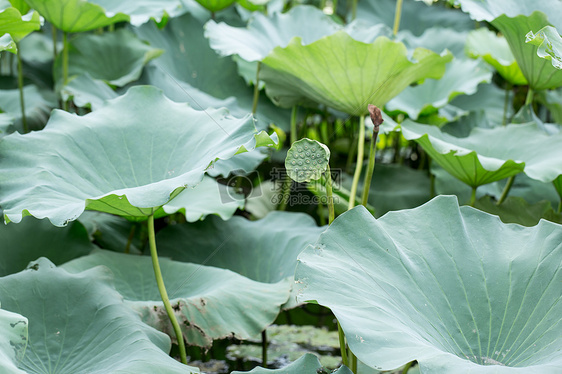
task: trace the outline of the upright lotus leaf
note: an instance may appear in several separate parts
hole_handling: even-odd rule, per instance
[[[236,0],[195,0],[206,9],[214,13],[224,9],[230,6],[236,2]]]
[[[254,136],[255,128],[250,114],[240,120],[230,116],[225,109],[199,111],[167,99],[160,90],[149,86],[132,87],[125,95],[106,103],[104,107],[81,117],[62,111],[54,111],[44,131],[24,135],[14,134],[4,137],[0,145],[0,203],[3,207],[6,221],[20,222],[23,215],[32,215],[38,218],[48,217],[54,225],[61,226],[78,217],[85,209],[144,219],[187,187],[198,184],[211,163],[220,158],[226,159],[239,152],[272,142],[264,132]]]
[[[468,31],[474,28],[474,23],[469,16],[455,9],[450,9],[440,6],[429,7],[417,1],[411,0],[405,0],[402,6],[400,30],[408,30],[417,36],[421,35],[428,29],[434,27],[439,27],[444,29]],[[392,29],[396,10],[396,0],[377,0],[376,2],[368,1],[359,1],[357,8],[357,19],[364,20],[372,24],[385,24]]]
[[[553,66],[558,69],[562,69],[562,38],[556,28],[550,26],[546,26],[535,33],[531,30],[526,36],[526,42],[539,46],[537,52],[538,56],[551,61]]]
[[[122,297],[114,288],[108,270],[101,267],[77,274],[71,274],[61,268],[56,268],[48,260],[41,258],[26,270],[0,279],[0,300],[3,309],[25,316],[29,321],[29,332],[27,348],[18,368],[28,374],[58,373],[67,374],[137,373],[146,372],[158,374],[199,372],[198,369],[181,364],[168,355],[172,344],[169,337],[142,323],[138,315],[124,304]]]
[[[20,362],[23,358],[27,346],[28,336],[28,320],[24,316],[4,310],[0,309],[0,370],[6,374],[24,374],[26,373],[18,368]]]
[[[469,33],[466,43],[466,51],[468,55],[474,58],[482,57],[487,63],[494,67],[501,76],[510,83],[516,85],[527,85],[528,83],[515,59],[515,57],[511,51],[508,43],[504,36],[498,35],[494,32],[485,28],[480,28]]]
[[[444,49],[448,49],[456,58],[466,58],[464,49],[468,34],[467,30],[461,30],[439,27],[431,27],[424,31],[423,35],[417,36],[413,35],[409,30],[403,30],[398,33],[396,37],[397,40],[402,42],[410,49],[421,47],[432,50],[437,53],[441,53]]]
[[[550,202],[545,200],[534,204],[530,204],[524,199],[520,197],[512,196],[507,197],[503,203],[499,205],[489,196],[485,196],[480,199],[476,200],[474,207],[478,209],[497,216],[505,223],[516,223],[525,226],[534,226],[538,224],[541,219],[543,219],[560,224],[562,223],[562,215],[555,212]]]
[[[30,33],[36,30],[39,30],[41,26],[40,17],[37,12],[33,12],[32,14],[23,16],[15,7],[10,7],[0,11],[0,35],[9,34],[14,41],[18,42]]]
[[[561,345],[562,317],[561,290],[562,226],[544,221],[531,228],[502,223],[499,218],[469,207],[459,207],[455,197],[441,196],[416,209],[389,213],[376,221],[364,207],[358,207],[338,217],[314,246],[310,246],[300,255],[295,276],[302,290],[301,300],[313,300],[331,309],[341,324],[351,349],[362,362],[378,370],[394,369],[416,359],[422,373],[559,373],[562,369]]]
[[[124,1],[102,0],[89,0],[91,3],[99,5],[107,11],[115,14],[120,13],[127,14],[130,18],[130,23],[135,26],[139,26],[147,22],[151,19],[154,19],[156,23],[162,22],[167,16],[174,17],[181,14],[185,11],[182,0],[144,0]]]
[[[231,270],[255,281],[273,284],[284,284],[288,292],[292,287],[292,282],[298,254],[309,244],[314,242],[325,227],[318,227],[311,217],[304,214],[273,211],[260,220],[252,221],[236,216],[225,222],[215,216],[210,216],[204,221],[190,224],[170,226],[160,231],[157,235],[160,255],[171,257],[177,261],[197,263]],[[296,300],[293,294],[282,308],[287,309],[296,306]],[[289,278],[289,283],[285,282]]]
[[[472,187],[476,187],[512,176],[524,171],[530,178],[545,182],[551,182],[562,174],[562,166],[559,161],[562,157],[562,149],[560,145],[562,141],[562,133],[555,135],[547,135],[534,124],[518,125],[511,125],[491,129],[475,128],[467,138],[457,138],[442,132],[434,126],[420,125],[408,120],[401,125],[403,134],[406,139],[418,142],[438,164],[458,179]]]
[[[57,106],[56,97],[51,90],[42,89],[32,83],[23,87],[23,92],[25,99],[25,113],[29,127],[33,129],[41,129],[47,121],[50,113],[53,108]],[[21,130],[21,123],[22,117],[20,101],[20,91],[17,89],[0,90],[0,110],[12,116],[16,127]]]
[[[94,79],[89,73],[85,73],[70,79],[67,85],[62,88],[61,93],[64,100],[72,99],[75,105],[82,107],[89,107],[93,110],[96,110],[104,106],[107,100],[113,99],[119,96],[119,94],[112,90],[105,81],[98,79]]]
[[[183,191],[171,201],[162,207],[163,211],[167,214],[181,212],[185,217],[188,222],[194,222],[203,219],[208,215],[212,214],[216,214],[224,220],[227,220],[233,216],[237,209],[244,209],[244,195],[237,192],[233,186],[223,185],[219,185],[216,180],[206,175],[199,184],[192,188],[187,188]]]
[[[313,374],[324,373],[326,372],[319,360],[318,357],[311,353],[307,353],[297,360],[285,367],[280,369],[266,369],[259,367],[257,367],[248,372],[233,371],[232,374],[242,374],[246,373],[263,374],[271,373],[272,374]],[[345,366],[342,366],[332,373],[336,374],[352,374],[351,370]]]
[[[553,67],[551,63],[537,56],[538,47],[534,45],[525,43],[527,33],[531,30],[538,30],[550,24],[562,30],[562,8],[557,0],[543,0],[539,1],[531,0],[458,0],[463,10],[476,20],[484,20],[490,22],[504,35],[519,66],[531,88],[537,90],[555,88],[562,85],[562,73]]]
[[[26,2],[50,23],[54,25],[56,28],[69,33],[82,32],[92,30],[119,22],[128,22],[129,18],[126,14],[109,12],[100,6],[85,0],[26,0]]]
[[[46,220],[41,221],[31,217],[26,219],[18,225],[0,225],[0,258],[0,277],[21,271],[26,268],[29,263],[40,257],[45,257],[57,265],[87,254],[96,247],[90,241],[88,234],[81,223],[75,222],[64,228],[56,227]]]
[[[370,44],[363,43],[355,40],[343,30],[303,47],[300,37],[295,37],[286,48],[277,47],[262,61],[264,65],[261,77],[266,83],[266,92],[275,103],[283,107],[292,107],[298,104],[313,106],[321,104],[352,115],[367,115],[367,102],[381,107],[412,83],[428,78],[438,79],[444,74],[445,64],[453,58],[449,53],[443,56],[422,48],[416,49],[413,53],[413,60],[409,60],[407,48],[401,43],[392,41],[385,37],[380,37]]]
[[[282,283],[270,284],[256,282],[230,271],[211,267],[187,263],[177,262],[161,258],[159,261],[172,304],[186,340],[188,344],[206,347],[210,346],[214,340],[229,337],[247,339],[259,333],[276,319],[280,306],[287,300],[289,292],[287,285]],[[88,256],[66,263],[63,267],[71,272],[78,272],[101,265],[108,267],[114,274],[116,290],[125,298],[127,304],[139,314],[145,323],[174,336],[174,332],[164,309],[152,272],[152,260],[146,256],[137,256],[99,250]]]
[[[87,73],[93,78],[103,80],[115,86],[123,86],[139,78],[145,65],[151,60],[161,55],[164,51],[152,47],[140,41],[130,30],[121,29],[116,31],[99,35],[91,34],[82,34],[71,40],[69,54],[69,68],[68,73],[69,77]],[[55,72],[59,72],[63,57],[59,57],[56,62]]]
[[[0,52],[3,51],[8,51],[12,53],[17,53],[17,47],[10,34],[5,34],[1,36],[0,37]]]
[[[294,36],[301,36],[303,44],[309,44],[321,38],[337,31],[340,27],[328,16],[319,9],[312,6],[304,5],[294,7],[286,13],[277,12],[267,16],[259,12],[254,13],[246,28],[234,27],[223,22],[219,23],[212,20],[205,25],[205,37],[209,38],[210,46],[222,55],[227,56],[236,54],[246,61],[260,61],[264,58],[277,46],[286,47]]]
[[[441,79],[426,79],[423,84],[412,87],[407,87],[399,95],[388,102],[386,106],[387,110],[399,110],[407,113],[410,118],[415,119],[422,115],[431,114],[447,104],[457,96],[464,94],[469,95],[476,93],[478,85],[482,83],[490,83],[492,75],[488,68],[479,61],[475,61],[463,59],[455,59],[448,65],[445,73]]]

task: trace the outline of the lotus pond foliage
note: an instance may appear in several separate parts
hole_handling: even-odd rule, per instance
[[[0,372],[8,374],[175,373],[389,373],[562,373],[562,108],[562,2],[558,0],[289,0],[0,0],[0,208],[5,224],[0,227]]]

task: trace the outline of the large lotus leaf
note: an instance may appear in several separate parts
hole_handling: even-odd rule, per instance
[[[532,30],[528,33],[526,42],[539,46],[537,52],[538,56],[546,59],[551,60],[553,66],[558,69],[562,69],[562,38],[556,28],[551,26],[547,26],[537,31],[535,35]]]
[[[431,27],[424,31],[424,33],[419,37],[414,35],[408,30],[401,30],[396,37],[398,41],[402,42],[410,49],[421,47],[432,50],[437,53],[441,53],[444,49],[448,49],[457,58],[466,58],[465,51],[465,43],[468,35],[467,31],[438,27]]]
[[[69,68],[68,73],[70,77],[76,75],[88,73],[92,78],[106,81],[112,85],[123,86],[139,78],[145,64],[162,54],[163,51],[152,47],[140,41],[131,31],[124,29],[99,35],[91,34],[82,34],[70,41],[69,60]],[[57,61],[55,71],[60,71],[61,57]]]
[[[243,78],[238,75],[236,63],[230,58],[220,57],[209,45],[209,41],[204,37],[203,22],[199,20],[189,13],[184,15],[170,20],[163,30],[158,29],[155,24],[149,23],[133,30],[141,39],[149,42],[151,46],[165,50],[164,54],[149,64],[156,68],[151,71],[151,76],[147,83],[154,85],[163,89],[168,97],[175,101],[188,102],[195,108],[201,109],[207,108],[202,101],[211,99],[215,101],[229,99],[224,105],[234,114],[251,112],[253,101],[253,89],[247,86]],[[262,94],[255,117],[258,119],[257,128],[266,129],[272,121],[280,127],[289,123],[290,112],[279,108],[274,105]]]
[[[124,1],[102,0],[89,0],[91,3],[99,5],[107,11],[115,14],[120,13],[127,14],[130,18],[130,23],[135,26],[140,26],[153,18],[158,24],[168,15],[174,17],[184,12],[183,2],[180,0],[144,0]]]
[[[319,360],[318,357],[311,353],[307,353],[294,362],[283,368],[279,369],[265,369],[258,366],[249,372],[234,371],[232,374],[242,374],[246,373],[263,374],[271,373],[272,374],[313,374],[324,373],[326,372]],[[352,374],[351,370],[345,366],[341,366],[339,369],[333,372],[335,374]]]
[[[489,195],[475,201],[474,207],[491,214],[499,216],[502,221],[506,223],[515,223],[526,226],[536,226],[542,218],[559,224],[562,223],[562,216],[554,211],[550,202],[544,200],[538,203],[530,204],[524,199],[516,196],[509,196],[499,207],[496,202]]]
[[[303,47],[300,38],[295,37],[286,48],[277,47],[262,61],[264,65],[261,77],[266,83],[266,92],[273,101],[283,107],[291,107],[298,104],[311,105],[321,104],[352,115],[367,115],[367,104],[372,103],[381,107],[412,83],[428,78],[438,79],[443,75],[446,63],[452,59],[452,55],[448,54],[443,56],[422,48],[416,49],[413,53],[413,60],[408,59],[408,52],[404,44],[392,41],[385,37],[379,37],[373,43],[368,44],[354,40],[343,30]]]
[[[111,89],[103,80],[92,78],[90,74],[86,73],[72,78],[69,80],[68,84],[63,87],[61,93],[64,100],[72,99],[75,105],[82,107],[89,107],[93,110],[98,109],[105,105],[106,101],[113,99],[119,96],[116,92]]]
[[[199,371],[179,363],[168,355],[171,345],[169,337],[142,323],[138,315],[124,304],[121,296],[113,287],[108,270],[101,267],[77,274],[71,274],[42,258],[20,273],[0,278],[0,301],[4,309],[23,315],[29,320],[29,332],[28,345],[19,368],[29,374],[57,373],[62,374],[151,373],[191,373]]]
[[[428,29],[432,27],[438,27],[446,29],[459,30],[470,30],[474,28],[474,22],[470,20],[470,17],[454,9],[448,9],[442,6],[435,6],[429,7],[416,1],[410,0],[405,0],[402,7],[400,27],[401,30],[408,30],[418,36],[423,34]],[[359,1],[357,8],[357,19],[364,20],[372,24],[378,24],[383,23],[392,29],[396,10],[396,0],[378,0],[376,1]]]
[[[129,17],[125,14],[121,13],[116,14],[106,10],[100,6],[91,2],[84,0],[25,0],[29,5],[40,13],[49,23],[53,24],[56,28],[68,33],[81,32],[92,30],[119,22],[125,22],[129,21]]]
[[[27,15],[23,16],[15,7],[10,7],[0,11],[0,35],[9,34],[16,43],[35,30],[39,30],[41,26],[39,13],[34,12],[29,16]]]
[[[561,345],[562,317],[561,290],[562,226],[544,221],[531,228],[501,222],[499,218],[469,207],[459,207],[455,197],[441,196],[416,209],[390,213],[377,220],[362,206],[339,216],[314,245],[309,247],[300,255],[295,275],[302,288],[301,300],[313,300],[331,309],[338,319],[357,358],[375,369],[394,369],[412,360],[418,360],[421,373],[559,373],[562,369]]]
[[[219,23],[212,20],[205,25],[205,36],[209,38],[211,47],[224,56],[236,54],[246,61],[260,61],[270,53],[277,46],[286,47],[294,36],[301,36],[303,44],[309,44],[321,38],[337,31],[339,27],[332,19],[316,7],[308,6],[296,6],[286,13],[274,13],[269,17],[258,12],[254,13],[246,28],[233,27],[223,22]]]
[[[198,3],[208,10],[212,12],[216,12],[224,9],[232,5],[237,0],[196,0]]]
[[[443,107],[457,96],[464,94],[471,95],[475,93],[479,84],[484,83],[489,83],[492,77],[492,73],[480,61],[460,59],[455,59],[448,65],[445,73],[441,79],[427,79],[420,85],[407,87],[399,95],[388,102],[386,106],[387,110],[399,110],[407,113],[410,118],[416,119],[421,115],[426,115],[435,112],[440,108]]]
[[[237,209],[243,209],[245,201],[243,194],[237,193],[236,189],[231,186],[225,185],[219,185],[215,179],[205,176],[201,182],[196,186],[192,188],[187,188],[183,191],[171,201],[162,207],[163,211],[167,214],[181,212],[185,217],[188,222],[194,222],[203,219],[208,215],[215,214],[226,220],[233,216]]]
[[[286,283],[269,284],[256,282],[230,271],[216,268],[188,263],[177,262],[160,258],[160,264],[170,299],[188,345],[210,346],[214,340],[229,337],[247,339],[259,333],[276,319],[282,304],[286,301],[290,293]],[[63,265],[69,272],[78,272],[100,265],[105,265],[114,273],[116,290],[124,297],[128,305],[138,313],[146,323],[173,336],[173,330],[163,305],[154,277],[151,258],[147,256],[137,256],[99,250],[90,255],[74,260]]]
[[[51,110],[57,106],[56,96],[50,91],[42,89],[35,85],[31,84],[23,87],[25,107],[25,112],[28,124],[33,129],[41,129],[47,121]],[[11,115],[14,119],[15,124],[18,129],[22,129],[21,121],[22,117],[21,112],[20,97],[20,93],[18,89],[8,89],[4,90],[0,90],[0,110]]]
[[[516,85],[524,85],[529,84],[521,71],[505,37],[498,35],[494,32],[485,28],[480,28],[469,33],[466,43],[466,50],[467,54],[474,58],[481,57],[489,64],[495,68],[502,77],[510,83]]]
[[[14,134],[4,137],[0,145],[1,192],[0,199],[6,220],[19,222],[23,215],[33,215],[38,218],[48,217],[54,225],[60,226],[76,218],[86,209],[139,218],[145,217],[174,197],[186,187],[198,184],[209,165],[217,159],[231,157],[235,154],[272,141],[264,132],[254,136],[255,128],[250,114],[240,120],[230,116],[225,109],[197,111],[184,104],[175,103],[165,97],[159,89],[147,86],[132,87],[125,95],[111,101],[105,107],[81,117],[61,111],[54,111],[44,131],[24,135]]]
[[[240,154],[226,160],[220,160],[215,163],[207,170],[207,174],[217,178],[217,176],[228,177],[233,172],[247,174],[255,170],[264,160],[268,156],[267,152],[262,152],[262,147],[253,151]]]
[[[10,34],[5,34],[0,37],[0,52],[3,51],[8,51],[12,53],[17,53],[17,47]]]
[[[418,142],[438,164],[454,176],[470,186],[475,187],[503,179],[523,171],[531,178],[544,182],[552,181],[562,174],[562,166],[559,161],[562,157],[562,149],[560,145],[562,141],[562,133],[549,136],[539,129],[536,124],[518,125],[512,125],[490,129],[475,128],[467,138],[457,138],[442,132],[437,127],[417,124],[411,121],[405,121],[402,125],[402,133],[406,139]]]
[[[0,249],[0,256],[2,260],[0,264],[0,276],[16,273],[26,268],[29,263],[40,257],[46,257],[57,265],[87,254],[96,247],[91,243],[87,232],[81,223],[75,222],[64,228],[56,227],[46,220],[39,220],[29,217],[22,221],[20,225],[1,225],[0,230],[0,241],[2,245]]]
[[[27,344],[28,336],[28,320],[19,314],[0,309],[0,370],[5,374],[26,374],[18,368],[19,363],[23,358]]]

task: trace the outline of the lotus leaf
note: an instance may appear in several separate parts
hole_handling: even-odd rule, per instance
[[[389,213],[376,221],[364,207],[358,207],[338,217],[316,243],[301,253],[295,276],[302,291],[299,300],[313,300],[331,309],[338,319],[347,337],[350,348],[361,361],[378,370],[394,369],[416,359],[422,373],[447,372],[512,373],[558,373],[562,367],[561,349],[562,317],[561,291],[558,285],[562,280],[560,265],[562,258],[562,226],[544,221],[531,228],[502,223],[499,218],[469,207],[459,207],[455,197],[441,196],[416,209]]]
[[[28,334],[28,319],[18,314],[0,309],[0,370],[6,374],[26,374],[23,371],[18,369],[19,364],[23,357],[27,346]]]
[[[249,373],[260,374],[269,374],[267,373],[276,374],[313,374],[325,372],[318,358],[314,354],[308,353],[286,367],[281,369],[266,369],[258,367],[250,371]],[[343,365],[337,370],[332,373],[336,374],[352,374],[351,370]],[[234,371],[232,374],[242,374],[247,372]]]
[[[30,33],[40,29],[40,18],[38,13],[34,12],[31,14],[22,16],[19,10],[13,7],[0,10],[0,35],[9,34],[13,40],[13,41],[18,42]]]
[[[551,60],[553,66],[558,69],[562,69],[562,39],[558,31],[553,26],[545,26],[535,34],[531,31],[527,34],[527,38],[526,42],[539,46],[537,53],[539,57],[545,58]]]

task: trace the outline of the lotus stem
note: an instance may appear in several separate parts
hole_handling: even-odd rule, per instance
[[[496,204],[498,206],[502,204],[507,197],[510,190],[514,182],[515,176],[515,175],[509,178],[503,190],[499,199]]]
[[[532,88],[530,87],[529,87],[526,98],[524,106],[525,105],[531,105],[533,101],[534,93]]]
[[[357,374],[357,358],[351,350],[349,350],[349,356],[350,356],[349,360],[351,363],[351,371],[355,374]]]
[[[368,168],[367,168],[363,187],[362,200],[362,205],[367,206],[370,189],[371,182],[374,171],[375,166],[376,144],[377,139],[379,131],[380,124],[384,121],[382,118],[382,114],[379,108],[371,104],[368,106],[373,126],[374,124],[373,132],[370,143]]]
[[[407,363],[404,367],[401,373],[402,374],[407,374],[407,373],[412,366],[413,366],[415,361],[410,361],[412,362]]]
[[[295,104],[292,109],[291,115],[290,130],[290,138],[291,144],[298,140],[297,129],[297,107]]]
[[[63,40],[62,63],[62,75],[63,73],[62,81],[62,85],[60,95],[63,102],[63,109],[67,111],[68,109],[68,105],[67,101],[62,98],[62,90],[64,86],[66,86],[68,79],[68,67],[69,63],[68,48],[69,50],[68,41],[68,33],[63,31]]]
[[[562,213],[562,198],[558,205],[557,212],[558,213],[560,213],[558,214]]]
[[[267,368],[267,359],[268,361],[267,355],[268,345],[266,329],[264,330],[263,330],[261,334],[262,338],[262,367]]]
[[[394,25],[393,28],[393,34],[396,38],[396,36],[399,30],[401,15],[403,0],[397,0],[395,11]]]
[[[474,207],[476,199],[476,193],[477,187],[473,186],[470,200],[470,206]]]
[[[502,126],[506,126],[507,124],[507,114],[509,102],[509,95],[511,91],[511,85],[509,84],[507,84],[505,89],[504,108],[503,113]]]
[[[52,23],[51,26],[52,34],[53,52],[53,61],[55,61],[57,56],[57,39],[58,41],[57,33],[57,29]]]
[[[329,214],[329,224],[331,224],[335,218],[335,212],[333,200],[332,183],[331,171],[328,163],[326,173],[326,184],[327,202]]]
[[[149,244],[153,267],[158,288],[158,289],[166,311],[174,330],[177,340],[180,354],[181,362],[187,365],[187,358],[185,345],[182,332],[173,310],[170,303],[163,279],[158,259],[155,237],[154,218],[154,211],[148,218],[148,228]]]
[[[354,175],[351,189],[350,194],[350,198],[348,208],[348,210],[353,208],[355,206],[355,202],[358,184],[360,177],[362,169],[364,154],[365,132],[365,126],[364,124],[365,116],[361,114],[359,122],[359,131],[357,155],[357,162]]]
[[[136,229],[136,225],[132,225],[127,241],[125,248],[124,253],[128,254],[130,253],[130,249],[134,236]]]
[[[429,194],[430,192],[430,198],[432,198],[436,196],[435,189],[435,176],[431,171],[431,166],[432,160],[430,156],[428,154],[427,156],[428,168],[430,184],[430,189]]]
[[[338,320],[337,322],[338,332],[340,349],[341,353],[342,360],[342,364],[349,367],[349,363],[348,361],[346,344],[345,337],[344,333]]]
[[[22,119],[23,132],[28,134],[29,130],[26,118],[25,109],[24,94],[23,65],[20,52],[21,52],[20,47],[18,42],[17,47],[17,53],[18,83],[20,102],[21,113]]]
[[[352,3],[352,21],[356,19],[357,10],[357,6],[358,0],[353,0]]]
[[[261,61],[257,62],[256,74],[256,78],[254,84],[254,92],[253,99],[252,114],[256,114],[259,98],[260,91],[259,86],[259,75],[261,67]]]
[[[115,23],[114,25],[113,23],[108,26],[108,31],[110,32],[114,32],[115,30]]]

